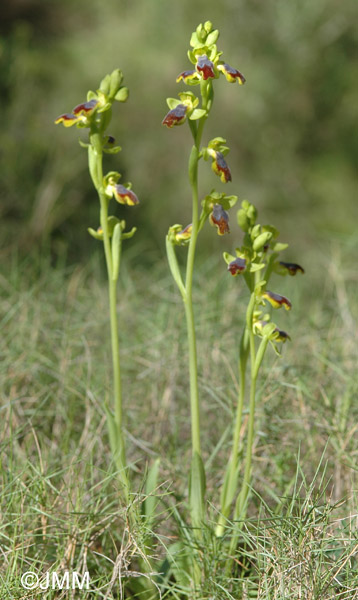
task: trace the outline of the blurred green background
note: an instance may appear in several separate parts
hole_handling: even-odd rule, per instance
[[[88,89],[95,89],[102,77],[116,67],[122,68],[130,93],[129,102],[115,107],[111,131],[123,148],[123,152],[107,159],[106,167],[121,170],[124,181],[131,180],[142,205],[134,210],[115,206],[115,211],[137,226],[136,247],[141,249],[141,261],[148,264],[164,251],[164,236],[171,223],[189,223],[191,201],[186,172],[191,140],[187,125],[170,131],[160,124],[167,110],[166,96],[174,96],[186,86],[175,84],[176,74],[190,67],[186,54],[191,33],[198,23],[209,19],[222,32],[218,44],[229,64],[240,69],[247,78],[246,86],[230,85],[222,77],[215,85],[215,104],[203,140],[219,135],[226,138],[231,149],[228,159],[234,181],[224,188],[207,163],[202,166],[199,179],[203,196],[214,186],[257,204],[263,221],[274,223],[299,252],[338,239],[355,237],[358,218],[357,189],[358,117],[357,36],[358,3],[354,0],[224,0],[170,1],[166,0],[2,0],[0,11],[1,179],[0,183],[2,256],[18,248],[21,255],[36,247],[45,247],[71,261],[85,261],[96,246],[85,229],[97,226],[98,205],[87,171],[86,153],[76,141],[85,132],[54,126],[54,118],[84,100]],[[202,247],[206,252],[222,242],[211,228],[207,226]]]

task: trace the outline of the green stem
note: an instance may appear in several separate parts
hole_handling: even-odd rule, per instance
[[[119,476],[122,483],[127,502],[129,499],[129,483],[127,475],[127,471],[123,430],[122,401],[121,380],[119,346],[117,309],[117,286],[118,278],[113,278],[113,264],[110,239],[108,227],[108,200],[103,185],[103,171],[102,162],[103,158],[102,145],[102,137],[101,133],[95,132],[90,136],[91,146],[89,149],[89,157],[90,171],[93,181],[98,193],[100,202],[100,223],[103,233],[103,243],[108,276],[110,315],[111,344],[114,387],[114,413],[117,435],[117,454],[116,459],[119,464]]]
[[[189,177],[192,193],[192,232],[189,244],[187,259],[185,283],[185,297],[184,301],[187,329],[189,352],[190,397],[191,413],[192,453],[194,457],[195,453],[201,457],[199,400],[198,383],[197,357],[196,338],[192,294],[193,276],[196,246],[199,229],[199,218],[198,171],[198,167],[200,148],[203,130],[205,122],[205,117],[200,120],[197,128],[190,127],[195,142],[190,155],[189,162]],[[203,108],[206,108],[207,100],[207,87],[202,84],[207,82],[201,82],[202,104]]]
[[[246,382],[246,369],[249,347],[248,330],[245,326],[240,342],[239,367],[239,394],[233,435],[233,439],[231,457],[227,467],[224,479],[224,488],[222,492],[221,510],[216,531],[216,536],[223,536],[225,525],[230,513],[231,504],[237,489],[240,439],[240,435],[241,431]]]

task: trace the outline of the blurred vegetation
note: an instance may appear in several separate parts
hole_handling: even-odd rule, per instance
[[[358,137],[354,131],[357,119],[357,28],[358,6],[356,0],[269,0],[265,2],[236,0],[181,2],[172,3],[162,0],[108,0],[104,3],[94,0],[4,0],[0,10],[0,93],[2,112],[0,138],[2,178],[0,182],[1,214],[1,235],[5,254],[16,245],[22,253],[41,243],[49,244],[55,256],[68,252],[77,260],[94,249],[85,228],[97,225],[97,200],[87,173],[87,154],[77,143],[79,131],[54,127],[54,118],[85,99],[86,90],[95,88],[104,74],[119,66],[132,93],[127,104],[117,107],[113,133],[123,148],[122,154],[108,158],[108,168],[118,168],[132,183],[142,205],[124,216],[140,226],[136,236],[144,260],[151,261],[151,250],[164,249],[163,239],[169,225],[176,222],[188,223],[190,199],[186,173],[187,159],[191,142],[187,126],[170,131],[160,125],[166,109],[165,97],[176,95],[183,87],[175,83],[175,76],[189,65],[186,53],[191,32],[200,21],[210,19],[221,32],[219,44],[227,61],[244,72],[248,82],[243,88],[227,84],[222,78],[216,86],[216,102],[206,136],[224,135],[232,149],[228,159],[234,180],[226,189],[265,208],[266,220],[274,220],[299,249],[319,240],[355,233],[352,225],[358,218],[356,201]],[[200,172],[203,195],[214,186],[222,186],[206,164]],[[210,230],[206,234],[207,248],[222,242]]]

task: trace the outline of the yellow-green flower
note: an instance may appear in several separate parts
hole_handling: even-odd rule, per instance
[[[210,60],[206,54],[197,57],[197,59],[196,68],[197,72],[201,74],[204,80],[210,79],[211,78],[215,78],[215,76],[214,63]]]
[[[228,213],[224,210],[220,204],[214,204],[212,211],[209,218],[212,225],[216,226],[218,235],[223,235],[230,232],[229,225],[229,217]]]
[[[106,189],[106,193],[111,196],[115,196],[114,197],[118,203],[125,205],[132,206],[139,204],[139,200],[136,194],[130,189],[120,184],[117,183],[113,184],[109,184]]]
[[[229,263],[227,268],[230,273],[234,276],[240,274],[245,271],[246,267],[246,259],[239,257]]]
[[[187,112],[189,108],[186,104],[179,104],[167,113],[162,122],[162,124],[167,126],[169,128],[180,125],[185,121]]]
[[[190,240],[192,232],[192,224],[190,224],[188,225],[180,231],[175,234],[175,240],[180,243],[180,242]]]
[[[211,148],[208,148],[208,154],[214,159],[212,163],[212,168],[214,172],[218,175],[223,183],[227,183],[227,182],[232,180],[231,173],[229,168],[224,158],[224,155],[220,152]]]
[[[284,296],[274,293],[268,290],[266,290],[262,293],[262,297],[268,301],[274,308],[281,308],[283,305],[286,310],[290,310],[292,306],[291,302]]]
[[[88,118],[93,114],[96,109],[99,102],[95,98],[89,101],[78,105],[72,110],[72,113],[66,113],[61,115],[55,120],[55,124],[63,123],[64,127],[69,127],[77,123],[89,124]]]
[[[280,261],[279,264],[285,270],[292,276],[296,275],[297,272],[302,272],[300,273],[304,274],[305,270],[299,265],[295,263],[292,263]]]
[[[228,82],[233,83],[234,84],[237,80],[240,85],[244,84],[246,80],[243,74],[238,70],[232,67],[226,63],[222,63],[217,65],[217,69],[221,71],[225,76]]]
[[[178,84],[181,80],[185,83],[188,83],[196,81],[198,82],[200,80],[200,76],[198,74],[195,70],[189,70],[181,73],[177,76],[176,81]]]

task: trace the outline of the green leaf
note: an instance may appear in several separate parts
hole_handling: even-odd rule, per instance
[[[120,438],[120,434],[113,414],[109,408],[103,403],[104,410],[106,414],[107,418],[108,429],[110,446],[111,448],[112,454],[115,460],[119,456],[120,452],[120,444],[119,442]]]
[[[191,569],[190,567],[189,550],[181,540],[170,545],[167,549],[167,555],[173,575],[178,585],[184,590],[190,586],[192,577]]]
[[[148,528],[154,517],[156,508],[158,503],[158,500],[154,494],[158,486],[158,478],[159,472],[160,460],[161,459],[157,458],[149,469],[145,485],[145,495],[146,497],[143,503],[142,509],[147,521]]]
[[[201,118],[208,113],[206,113],[206,110],[202,109],[196,108],[191,114],[189,117],[190,120],[196,120]]]
[[[114,228],[112,242],[111,246],[112,254],[112,281],[117,281],[119,273],[120,260],[121,248],[121,233],[122,235],[121,223],[117,223]]]
[[[180,100],[176,98],[167,98],[166,101],[168,106],[171,110],[175,108],[180,104],[182,103],[181,100]]]

